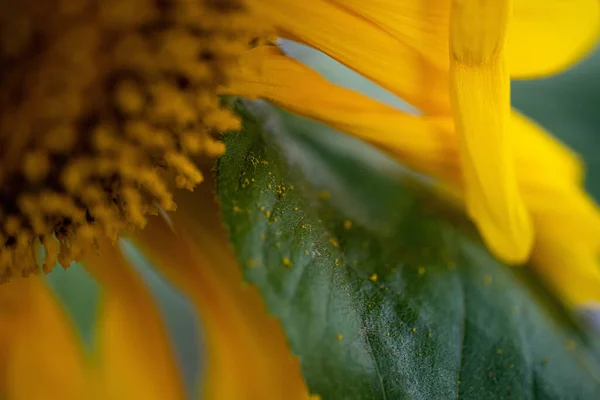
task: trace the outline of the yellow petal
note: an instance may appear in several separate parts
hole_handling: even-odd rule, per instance
[[[370,9],[371,13],[359,14],[350,8],[356,4],[347,5],[345,1],[334,2],[323,0],[290,1],[286,0],[256,0],[250,3],[255,6],[257,12],[276,27],[280,35],[309,45],[322,51],[338,61],[387,89],[428,114],[449,112],[447,68],[447,51],[440,57],[431,56],[436,50],[422,52],[423,48],[433,46],[442,47],[443,38],[438,38],[437,31],[425,31],[420,27],[427,22],[420,20],[421,15],[425,14],[433,25],[440,21],[439,30],[443,32],[443,9],[439,16],[437,10],[429,4],[429,12],[420,13],[426,5],[396,2],[394,7],[384,11],[390,11],[387,27],[380,25],[380,11],[375,4]],[[393,2],[389,1],[382,6],[391,6]],[[389,29],[391,24],[396,30]],[[407,27],[399,32],[400,27]]]
[[[526,199],[531,208],[536,224],[536,230],[543,231],[544,237],[561,238],[565,243],[572,244],[576,247],[586,247],[588,253],[598,252],[600,248],[600,209],[593,199],[581,188],[575,187],[566,187],[558,188],[554,191],[548,190],[544,199],[537,193],[533,192],[532,188],[528,187],[523,190]]]
[[[100,393],[99,398],[118,399],[179,400],[184,398],[184,389],[169,341],[157,307],[150,294],[138,275],[132,270],[118,250],[111,243],[102,242],[100,254],[86,254],[85,265],[101,284],[104,290],[98,324],[97,346],[99,369]]]
[[[600,269],[598,263],[598,249],[579,244],[577,231],[565,230],[559,236],[554,232],[548,234],[543,230],[555,224],[560,224],[562,219],[547,219],[535,224],[539,230],[538,239],[532,255],[531,263],[534,268],[559,294],[563,301],[572,306],[582,305],[591,301],[600,302]]]
[[[568,183],[579,185],[583,184],[583,165],[578,155],[572,150],[555,138],[542,127],[532,120],[513,109],[509,125],[510,135],[513,139],[511,143],[515,160],[517,173],[520,185],[541,182],[548,184],[560,184]]]
[[[556,205],[555,210],[548,207],[538,211],[534,216],[537,231],[536,244],[532,254],[531,265],[557,292],[568,305],[575,306],[583,305],[589,302],[600,302],[600,268],[599,264],[600,238],[600,213],[597,206],[591,200],[587,201],[586,196],[582,195],[578,198],[572,195],[570,199],[564,199]]]
[[[448,51],[448,35],[450,12],[450,0],[406,0],[402,1],[392,0],[329,0],[341,8],[349,11],[376,25],[414,51],[420,53],[433,65],[442,70],[448,70],[449,66]],[[396,62],[401,64],[404,60],[400,58]]]
[[[193,302],[201,317],[208,358],[207,374],[204,378],[203,399],[227,400],[282,399],[309,399],[308,391],[302,377],[297,359],[291,354],[279,322],[268,313],[256,288],[244,283],[236,261],[230,249],[226,234],[220,224],[210,185],[204,183],[200,190],[192,194],[191,207],[187,208],[185,200],[178,199],[179,209],[172,217],[177,234],[162,219],[154,218],[145,230],[137,233],[137,242],[173,282],[185,292]],[[188,225],[193,220],[194,228]]]
[[[41,277],[32,277],[25,279],[16,279],[0,286],[0,374],[0,393],[10,400],[24,400],[54,398],[68,400],[78,400],[87,398],[84,392],[86,388],[86,374],[83,353],[83,346],[66,314],[50,291]]]
[[[422,172],[433,174],[437,171],[458,174],[456,167],[456,151],[451,144],[447,143],[448,121],[445,120],[439,124],[435,123],[438,119],[433,117],[418,118],[356,92],[333,84],[314,71],[303,64],[282,54],[276,47],[258,47],[246,53],[235,80],[222,92],[254,98],[258,97],[272,102],[292,112],[325,123],[334,128],[357,137],[396,155],[407,165],[415,167]],[[418,160],[418,166],[411,165],[411,160]],[[428,162],[421,162],[425,156]]]
[[[511,76],[524,78],[531,77],[540,77],[557,73],[575,63],[593,49],[597,42],[600,32],[600,2],[596,0],[514,0],[514,17],[511,21],[508,37],[507,52],[510,62]]]
[[[530,216],[518,191],[512,152],[512,137],[508,123],[510,112],[510,85],[504,52],[504,43],[510,9],[510,0],[481,1],[477,0],[454,0],[450,26],[451,100],[458,138],[465,185],[465,196],[468,214],[473,219],[491,251],[502,260],[512,263],[522,263],[528,258],[533,243],[533,229]]]

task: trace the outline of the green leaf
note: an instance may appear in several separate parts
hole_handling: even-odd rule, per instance
[[[293,352],[298,355],[310,390],[326,399],[597,399],[600,395],[600,369],[586,343],[586,339],[564,310],[548,296],[527,270],[505,267],[490,256],[462,217],[410,178],[400,179],[381,173],[381,166],[329,149],[322,143],[290,132],[302,128],[292,117],[254,119],[246,114],[245,131],[225,136],[228,149],[218,165],[218,190],[224,219],[247,280],[257,285],[270,311],[280,319]],[[323,129],[303,124],[310,129]]]

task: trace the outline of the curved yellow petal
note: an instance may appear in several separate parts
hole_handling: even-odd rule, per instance
[[[322,51],[338,61],[387,89],[428,114],[447,113],[450,109],[447,88],[448,84],[447,67],[447,51],[442,58],[433,56],[436,50],[422,52],[422,48],[434,45],[440,48],[443,38],[437,38],[437,31],[426,31],[418,25],[423,23],[420,17],[425,6],[415,2],[421,10],[412,8],[412,3],[396,2],[394,7],[388,10],[392,15],[386,19],[388,26],[382,26],[376,3],[371,8],[371,13],[357,13],[351,8],[357,4],[347,4],[343,1],[311,0],[300,1],[278,0],[255,0],[249,3],[256,8],[256,12],[276,27],[280,35],[306,44]],[[443,15],[437,15],[435,7],[430,7],[430,12],[425,12],[433,25],[440,21],[439,29],[443,31]],[[389,26],[405,26],[406,30],[392,30]],[[390,1],[383,6],[392,6]]]
[[[267,100],[297,114],[325,123],[334,128],[362,139],[390,153],[394,154],[406,164],[426,173],[433,174],[438,171],[456,175],[460,172],[456,167],[456,152],[453,147],[447,143],[447,122],[434,123],[439,119],[432,117],[418,118],[354,91],[332,84],[316,72],[303,64],[283,54],[275,47],[258,47],[246,53],[234,82],[222,89],[224,93]],[[423,157],[428,157],[427,162],[421,162]],[[419,165],[411,165],[413,159]]]
[[[26,279],[16,279],[0,286],[0,374],[0,397],[13,400],[50,399],[78,400],[86,398],[86,374],[82,343],[68,317],[41,277],[31,277]]]
[[[165,221],[156,218],[149,223],[147,228],[137,234],[137,242],[173,282],[188,295],[199,312],[204,330],[203,336],[208,354],[207,374],[203,378],[203,399],[227,400],[282,399],[298,400],[310,398],[300,371],[298,360],[291,354],[279,322],[268,313],[256,288],[244,283],[237,263],[230,249],[226,234],[217,217],[217,208],[213,199],[212,188],[205,182],[186,205],[186,200],[178,199],[179,209],[173,216],[174,232]]]
[[[522,263],[528,258],[533,244],[534,231],[529,213],[518,190],[512,152],[512,137],[508,123],[510,112],[510,84],[504,49],[504,43],[511,7],[510,0],[481,1],[477,0],[454,0],[450,26],[450,87],[452,107],[459,143],[467,212],[474,221],[492,252],[504,261],[511,263]]]
[[[547,76],[559,72],[575,63],[592,50],[597,43],[600,36],[600,2],[596,0],[515,0],[513,18],[510,23],[507,41],[507,55],[510,61],[511,76],[519,78],[527,78]]]
[[[448,70],[449,66],[448,50],[450,9],[450,0],[405,0],[401,1],[393,0],[328,0],[341,8],[360,16],[376,25],[414,51],[422,55],[433,65],[442,70]],[[399,58],[396,62],[401,64],[404,59]]]
[[[117,248],[110,243],[106,242],[101,244],[101,253],[85,254],[85,266],[101,284],[104,290],[99,317],[96,348],[98,359],[98,398],[111,399],[180,400],[185,397],[184,388],[165,329],[158,312],[158,308],[144,284],[136,273],[127,263]]]

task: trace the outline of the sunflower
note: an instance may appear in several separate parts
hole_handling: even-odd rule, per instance
[[[538,78],[558,73],[579,60],[594,47],[599,34],[600,4],[594,0],[536,2],[528,0],[483,2],[475,0],[437,1],[357,1],[313,0],[300,4],[272,0],[256,3],[256,13],[276,27],[279,36],[312,46],[392,92],[418,109],[417,115],[402,111],[357,92],[333,84],[311,69],[288,56],[278,46],[261,46],[246,52],[240,61],[235,78],[222,92],[264,99],[293,112],[316,120],[361,139],[385,151],[406,166],[436,179],[443,191],[459,199],[478,228],[489,249],[501,260],[515,264],[529,261],[572,305],[599,300],[600,270],[597,264],[600,233],[600,215],[597,205],[582,189],[583,167],[577,156],[538,125],[510,107],[510,78]]]
[[[290,356],[279,325],[268,317],[255,290],[241,287],[241,277],[221,227],[209,185],[192,195],[180,194],[179,209],[168,221],[162,212],[175,210],[174,188],[193,189],[206,178],[192,157],[215,158],[225,150],[217,135],[240,127],[239,119],[222,105],[218,93],[260,97],[359,137],[394,155],[400,162],[438,179],[442,187],[463,201],[491,250],[506,261],[521,262],[528,258],[533,243],[532,262],[556,282],[565,276],[560,269],[566,258],[572,266],[567,277],[572,285],[557,285],[570,302],[598,299],[599,276],[595,261],[600,223],[596,206],[581,189],[582,170],[577,157],[523,117],[509,111],[508,70],[518,77],[554,73],[578,59],[592,45],[597,33],[598,3],[581,0],[569,7],[523,0],[511,14],[510,2],[459,1],[427,5],[417,2],[312,0],[301,2],[277,0],[125,1],[25,0],[2,5],[0,58],[0,261],[2,336],[2,377],[7,398],[38,398],[52,393],[63,398],[183,398],[183,390],[164,330],[146,288],[115,246],[120,236],[132,232],[135,241],[191,300],[205,324],[212,354],[204,388],[207,398],[266,398],[282,392],[287,399],[309,397],[296,360]],[[80,260],[105,289],[96,348],[93,355],[85,355],[67,319],[39,276],[39,263],[46,274],[58,263],[66,268],[74,260]],[[416,105],[424,115],[409,115],[354,92],[330,84],[313,71],[283,54],[268,36],[274,33],[318,48]],[[541,30],[550,21],[558,33]],[[29,381],[33,372],[38,379],[35,386]]]

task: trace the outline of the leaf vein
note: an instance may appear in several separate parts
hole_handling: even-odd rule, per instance
[[[387,397],[385,387],[383,382],[383,378],[380,371],[378,362],[371,345],[369,340],[368,333],[365,332],[365,338],[369,353],[373,361],[378,380],[381,388],[383,399],[383,400],[387,400]]]

